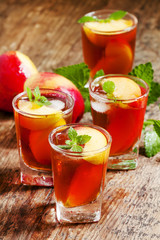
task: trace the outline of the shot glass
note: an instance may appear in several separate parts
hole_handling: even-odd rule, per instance
[[[126,75],[119,75],[116,74],[112,75],[108,75],[97,78],[94,80],[90,81],[89,89],[92,115],[93,119],[93,123],[100,126],[104,128],[111,134],[112,138],[112,144],[110,153],[110,157],[108,163],[108,169],[117,169],[121,170],[130,169],[135,169],[137,166],[137,162],[139,154],[139,145],[146,107],[148,98],[149,88],[146,82],[141,79],[132,76]],[[103,89],[102,84],[103,86],[104,81],[109,80],[116,79],[126,78],[127,80],[131,80],[139,86],[140,96],[136,98],[130,99],[118,99],[108,98],[106,93]],[[128,89],[124,89],[124,85],[120,82],[119,87],[123,88],[122,92],[127,92]]]
[[[104,188],[107,165],[108,159],[111,143],[111,136],[106,130],[92,124],[88,125],[80,124],[68,124],[68,125],[59,127],[55,129],[50,133],[49,137],[49,141],[51,148],[52,167],[53,171],[54,179],[54,186],[56,202],[56,212],[57,220],[61,223],[74,223],[95,222],[99,221],[101,215],[102,197]],[[70,150],[61,149],[58,145],[65,144],[66,139],[68,141],[68,132],[70,127],[74,128],[80,135],[87,134],[91,136],[91,140],[87,143],[83,145],[83,152],[74,152]]]
[[[17,144],[19,153],[20,163],[20,175],[21,183],[28,185],[47,186],[53,186],[53,180],[52,176],[51,165],[50,148],[48,140],[48,136],[51,131],[58,126],[73,122],[72,121],[72,116],[74,101],[70,95],[51,89],[40,89],[41,95],[46,97],[50,101],[51,105],[41,107],[29,101],[26,91],[17,95],[13,100],[13,105],[17,139]]]
[[[135,46],[136,38],[137,25],[138,21],[134,15],[127,13],[123,19],[117,20],[112,20],[109,22],[104,23],[98,22],[87,22],[81,25],[82,42],[83,54],[85,63],[88,65],[91,71],[91,77],[95,77],[94,76],[98,70],[103,69],[105,74],[127,74],[131,71],[134,59]],[[90,16],[95,17],[101,19],[105,19],[111,14],[116,11],[110,10],[105,9],[103,10],[99,10],[92,12],[86,14],[85,16]]]

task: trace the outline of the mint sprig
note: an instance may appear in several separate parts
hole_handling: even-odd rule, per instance
[[[157,131],[152,130],[154,131],[150,131],[146,132],[144,139],[145,141],[145,152],[147,157],[151,157],[155,155],[159,152],[160,152],[160,138],[156,132]]]
[[[78,23],[93,22],[99,22],[103,23],[104,21],[104,23],[109,22],[112,20],[118,20],[123,18],[127,13],[126,11],[120,10],[115,12],[114,12],[111,14],[110,14],[108,18],[104,19],[100,19],[95,17],[89,16],[85,16],[81,17],[78,21]]]
[[[129,74],[130,75],[135,76],[144,80],[148,85],[150,90],[149,93],[147,105],[148,103],[148,105],[157,101],[158,97],[160,97],[160,83],[154,81],[154,71],[150,62],[149,62],[145,64],[141,64],[135,67]]]
[[[35,103],[41,107],[41,106],[46,105],[46,106],[51,105],[51,101],[50,103],[47,98],[45,96],[41,96],[41,93],[39,88],[38,86],[34,89],[33,93],[29,87],[26,87],[27,94],[30,102],[34,102]]]
[[[148,157],[152,157],[153,156],[159,152],[160,152],[160,120],[148,119],[148,120],[144,122],[143,129],[144,130],[149,126],[153,127],[153,129],[149,131],[145,131],[144,134],[144,140],[146,156]]]
[[[88,86],[87,88],[86,85],[89,80],[90,74],[90,70],[88,67],[88,65],[83,62],[82,63],[68,66],[59,68],[53,70],[54,72],[61,75],[65,77],[74,83],[74,85],[78,88],[81,93],[84,100],[85,108],[85,112],[91,112],[90,102]],[[104,75],[104,71],[103,70],[99,70],[96,74],[94,78],[97,77],[103,76]]]
[[[94,76],[93,80],[94,79],[105,75],[104,71],[101,69],[99,70],[98,70]]]
[[[59,145],[57,146],[61,148],[62,149],[69,149],[73,152],[81,152],[83,151],[83,147],[79,145],[82,145],[88,142],[91,138],[91,136],[87,135],[78,135],[77,131],[74,128],[70,127],[68,131],[68,136],[70,140],[67,140],[65,141],[66,145]]]
[[[63,67],[55,69],[54,72],[61,75],[65,77],[74,83],[74,85],[78,88],[81,93],[84,100],[85,106],[85,112],[86,112],[90,111],[90,107],[89,94],[88,88],[85,86],[87,83],[89,79],[90,74],[90,70],[86,64],[82,62],[83,63],[67,66],[68,67]]]
[[[115,89],[115,83],[114,82],[109,80],[109,81],[104,82],[102,87],[105,92],[110,95],[113,95],[113,93]]]

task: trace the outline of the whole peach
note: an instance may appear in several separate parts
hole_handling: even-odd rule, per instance
[[[31,60],[25,55],[17,51],[10,51],[5,53],[0,56],[0,109],[6,111],[11,112],[13,111],[12,106],[12,100],[14,96],[23,91],[24,82],[25,82],[27,78],[34,74],[38,72],[35,66]]]
[[[26,87],[32,88],[32,89],[38,86],[41,88],[50,88],[64,92],[69,94],[73,97],[75,104],[74,102],[73,115],[72,122],[77,122],[82,118],[84,111],[84,101],[82,96],[79,90],[78,89],[71,81],[64,77],[58,74],[54,73],[47,72],[43,72],[38,74],[27,79],[24,85],[24,90],[26,90]]]

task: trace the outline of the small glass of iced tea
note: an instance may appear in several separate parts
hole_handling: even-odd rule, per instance
[[[111,144],[111,136],[106,130],[94,125],[76,124],[66,124],[68,125],[58,127],[51,132],[49,136],[49,140],[51,147],[51,155],[54,178],[54,186],[56,202],[56,210],[57,220],[61,223],[73,223],[96,222],[100,219],[101,215],[102,196],[105,182],[105,178],[109,153]],[[91,138],[86,142],[82,136],[88,136]],[[75,148],[78,140],[80,146]],[[72,143],[72,149],[70,144],[70,143]]]
[[[133,14],[127,13],[122,19],[114,20],[107,22],[87,22],[83,23],[81,28],[82,36],[82,44],[84,60],[89,67],[91,71],[91,77],[93,77],[98,70],[103,69],[105,74],[127,74],[131,71],[134,58],[135,46],[136,39],[137,23],[138,23],[137,19]],[[98,10],[87,14],[84,16],[95,17],[101,19],[105,19],[111,15],[115,11],[111,10],[103,9],[105,10]]]
[[[19,152],[20,162],[20,177],[23,184],[31,185],[48,186],[53,186],[53,181],[51,167],[50,148],[48,140],[48,136],[51,131],[58,126],[73,122],[72,121],[72,116],[74,101],[70,95],[51,89],[40,89],[40,94],[45,97],[51,104],[46,106],[47,105],[39,106],[35,101],[31,102],[28,97],[27,92],[23,92],[17,95],[13,100],[13,104],[15,121],[17,138],[17,143]],[[33,89],[32,92],[33,95]]]
[[[94,80],[90,81],[89,89],[90,95],[92,115],[93,119],[93,123],[100,126],[104,128],[111,134],[112,138],[112,143],[108,165],[108,169],[135,169],[137,165],[137,161],[139,152],[139,143],[143,126],[144,117],[148,98],[149,88],[145,81],[141,79],[127,75],[123,75],[116,74],[112,75],[108,75],[97,78]],[[114,89],[111,93],[107,93],[104,89],[104,84],[109,83],[110,90],[114,84]]]

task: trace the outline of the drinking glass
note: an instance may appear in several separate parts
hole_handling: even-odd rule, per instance
[[[134,15],[127,13],[123,19],[117,20],[112,20],[108,23],[92,22],[86,22],[81,25],[82,42],[83,54],[85,63],[87,64],[91,71],[91,77],[93,78],[97,71],[103,69],[105,74],[127,74],[131,71],[134,59],[135,46],[136,38],[137,25],[138,21]],[[111,14],[116,11],[104,9],[88,13],[84,16],[89,16],[96,17],[100,19],[105,19]]]
[[[48,136],[51,131],[58,126],[73,122],[72,121],[72,116],[74,101],[71,96],[65,93],[51,89],[40,89],[41,95],[46,97],[52,104],[44,108],[44,106],[38,108],[33,105],[31,108],[31,112],[27,112],[27,105],[32,104],[28,99],[27,92],[23,92],[17,95],[13,100],[14,115],[16,128],[17,140],[17,144],[19,153],[20,163],[20,175],[21,183],[29,185],[49,186],[53,186],[53,180],[52,176],[51,165],[50,148],[48,140]],[[38,112],[33,112],[36,110]]]
[[[106,130],[94,125],[90,124],[68,124],[65,126],[61,126],[55,129],[50,133],[49,137],[49,141],[51,148],[52,167],[53,171],[54,179],[54,186],[56,202],[56,212],[57,218],[60,223],[75,223],[92,222],[96,222],[100,219],[101,215],[102,198],[104,187],[107,164],[111,143],[111,137]],[[68,150],[59,148],[59,145],[63,145],[68,138],[68,131],[70,127],[71,127],[78,131],[82,132],[86,134],[91,135],[92,141],[89,145],[86,144],[83,152],[75,152]],[[99,141],[97,146],[97,137]]]
[[[141,79],[127,75],[113,74],[103,76],[90,81],[89,88],[92,115],[93,119],[93,123],[100,126],[104,128],[111,134],[112,138],[112,144],[110,153],[110,157],[108,163],[108,169],[135,169],[137,165],[137,161],[139,153],[139,145],[146,107],[147,103],[149,88],[146,82]],[[130,79],[140,86],[141,96],[133,99],[118,99],[108,98],[106,92],[102,88],[102,84],[106,79],[112,80],[112,78],[125,78]],[[121,86],[123,87],[123,83]],[[127,90],[122,91],[128,91]]]

